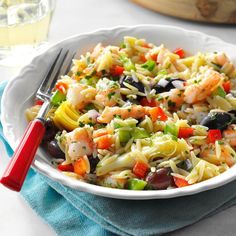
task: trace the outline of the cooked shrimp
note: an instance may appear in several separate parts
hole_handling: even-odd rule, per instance
[[[178,89],[171,89],[169,93],[169,95],[167,99],[164,100],[167,102],[169,109],[174,109],[180,107],[184,102],[184,95],[183,91],[182,91]]]
[[[226,55],[225,53],[221,52],[220,53],[214,54],[210,54],[209,58],[210,62],[210,63],[214,63],[215,65],[219,65],[221,67],[220,70],[227,75],[231,77],[232,77],[236,76],[236,69],[234,65]]]
[[[98,43],[93,50],[93,52],[91,54],[91,58],[96,59],[101,53],[104,49],[104,48],[101,43]]]
[[[236,125],[231,125],[228,129],[223,132],[223,137],[228,141],[230,145],[236,147],[236,130],[233,128],[236,128]]]
[[[68,90],[67,95],[67,99],[71,104],[75,106],[75,108],[79,110],[83,108],[84,108],[85,105],[91,102],[95,98],[96,94],[96,89],[92,87],[81,84],[75,83],[77,84],[71,84]]]
[[[108,123],[116,116],[118,116],[122,118],[122,119],[126,119],[130,117],[139,119],[145,117],[146,113],[147,113],[146,108],[140,105],[131,105],[133,106],[125,107],[105,107],[105,108],[102,113],[101,116],[98,117],[97,121],[101,123]]]
[[[184,98],[185,102],[191,104],[199,102],[204,100],[221,84],[223,80],[223,77],[217,72],[212,70],[208,70],[205,77],[203,78],[197,83],[186,85],[186,88],[184,92]]]
[[[103,91],[99,91],[96,96],[95,99],[97,101],[102,104],[104,105],[102,106],[109,106],[109,107],[113,106],[117,104],[117,97],[120,97],[120,93],[119,89],[108,89],[110,90]]]
[[[212,62],[218,65],[223,66],[225,63],[230,62],[229,58],[227,57],[225,53],[221,52],[214,54],[210,54],[210,56],[211,62]]]
[[[223,163],[225,163],[230,167],[234,164],[236,160],[235,157],[235,153],[232,149],[228,144],[224,144],[220,145],[220,154],[218,158],[216,154],[216,149],[215,144],[211,144],[207,147],[203,148],[200,153],[200,157],[205,160],[211,163],[216,165],[220,165]]]
[[[104,105],[102,106],[113,106],[117,104],[117,98],[121,97],[120,96],[120,91],[119,89],[120,87],[118,83],[114,81],[109,80],[106,78],[100,79],[96,86],[97,90],[97,94],[95,98],[95,100],[102,104]]]
[[[92,131],[90,127],[84,126],[86,127],[81,128],[77,128],[75,129],[71,132],[66,134],[65,136],[67,145],[68,154],[72,160],[76,160],[80,157],[86,155],[91,155],[93,152],[94,146],[92,138]]]

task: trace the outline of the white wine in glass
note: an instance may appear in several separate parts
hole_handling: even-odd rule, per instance
[[[13,56],[15,52],[19,52],[24,53],[39,47],[42,43],[47,41],[47,37],[52,16],[55,4],[55,0],[0,0],[0,59],[3,59],[10,55]]]

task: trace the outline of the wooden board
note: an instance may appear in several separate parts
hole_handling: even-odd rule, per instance
[[[130,0],[136,3],[150,9],[158,12],[164,14],[185,19],[215,23],[219,23],[236,24],[236,0]]]

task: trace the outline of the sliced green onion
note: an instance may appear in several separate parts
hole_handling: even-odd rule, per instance
[[[114,128],[117,129],[123,127],[118,123],[114,122]]]
[[[98,83],[98,78],[94,76],[93,77],[89,76],[87,76],[83,78],[79,81],[79,83],[87,85],[94,87],[96,87],[97,81]]]
[[[168,74],[166,70],[164,69],[163,69],[159,71],[158,74],[159,75],[167,75]]]
[[[221,97],[225,98],[226,94],[226,93],[223,88],[219,86],[220,87],[216,87],[218,88],[213,92],[213,95],[217,95]]]
[[[95,108],[94,104],[90,103],[88,104],[83,108],[88,111],[91,110],[95,109]]]
[[[135,66],[132,62],[131,59],[130,59],[125,55],[121,55],[121,57],[120,58],[123,63],[123,65],[126,71],[129,71],[134,70],[135,71],[136,70]]]
[[[148,60],[147,62],[141,65],[141,67],[146,69],[150,71],[151,71],[155,68],[156,62],[152,60]]]
[[[174,136],[174,137],[178,137],[178,127],[174,124],[166,124],[164,128],[164,134],[170,134]]]

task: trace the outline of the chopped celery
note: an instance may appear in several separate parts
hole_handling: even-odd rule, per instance
[[[130,140],[131,136],[130,131],[124,130],[119,130],[118,133],[120,142],[128,142]]]
[[[158,74],[159,75],[167,75],[168,74],[166,70],[164,69],[163,69],[159,71]]]
[[[133,179],[129,179],[127,183],[128,185],[127,184],[128,189],[133,190],[143,190],[147,184],[147,182],[146,181],[135,178],[131,178]]]
[[[120,45],[120,48],[126,48],[126,46],[124,42],[123,41]]]
[[[124,67],[126,71],[136,70],[135,66],[132,62],[131,59],[130,59],[125,55],[121,55],[121,60],[123,63]]]
[[[150,137],[150,134],[147,132],[148,131],[142,128],[137,127],[133,129],[132,135],[134,139],[141,139],[145,138]]]
[[[141,67],[146,69],[150,71],[152,71],[155,67],[156,64],[155,61],[151,60],[148,60],[148,61],[141,65]]]
[[[166,124],[164,130],[164,134],[171,134],[175,137],[178,137],[178,127],[174,124]]]
[[[66,95],[58,90],[56,90],[53,94],[51,98],[51,104],[55,106],[59,106],[61,102],[65,101],[66,99]]]
[[[135,70],[135,67],[133,63],[132,63],[130,59],[128,59],[124,64],[125,70],[128,71]]]

